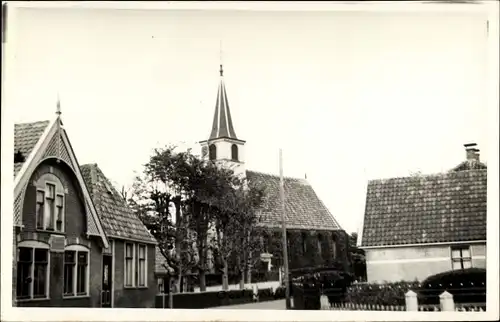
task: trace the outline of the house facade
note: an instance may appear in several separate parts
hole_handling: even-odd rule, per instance
[[[156,284],[154,278],[155,241],[139,220],[134,221],[125,203],[111,186],[104,183],[108,180],[98,171],[96,178],[88,178],[88,167],[80,167],[61,120],[58,105],[58,115],[54,120],[15,125],[14,178],[13,279],[13,306],[35,307],[153,307]],[[109,188],[113,193],[111,197],[103,194],[101,190]],[[153,287],[152,295],[147,292]]]
[[[285,177],[284,181],[285,197],[285,207],[289,254],[289,264],[291,269],[308,267],[331,266],[337,261],[347,265],[349,261],[348,254],[348,236],[322,202],[306,179]],[[262,216],[261,227],[267,231],[267,236],[264,241],[266,252],[262,259],[268,270],[277,270],[282,267],[281,234],[282,230],[281,221],[280,176],[249,170],[245,166],[245,141],[237,137],[233,123],[223,75],[223,69],[221,64],[220,69],[220,79],[211,131],[208,139],[200,142],[203,157],[221,163],[232,168],[235,174],[244,178],[249,181],[257,182],[266,188],[266,199],[261,210]]]
[[[475,144],[466,144],[467,159],[449,172],[440,174],[369,181],[368,185],[362,234],[359,237],[360,247],[365,250],[368,282],[389,282],[423,280],[429,276],[447,271],[473,267],[486,268],[486,222],[487,168],[479,159],[479,150],[475,148]]]

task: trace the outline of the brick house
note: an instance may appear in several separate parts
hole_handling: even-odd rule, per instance
[[[365,250],[368,282],[387,282],[422,280],[429,276],[451,270],[473,267],[486,268],[486,209],[487,187],[487,166],[479,160],[479,153],[474,144],[466,144],[466,160],[447,173],[400,178],[373,180],[368,183],[363,229],[359,237],[360,247]]]
[[[133,307],[137,306],[154,307],[154,292],[148,290],[156,287],[153,275],[155,254],[154,249],[155,241],[136,217],[132,214],[101,172],[94,166],[80,167],[58,113],[54,120],[15,125],[14,160],[13,294],[13,306],[68,307]],[[131,259],[124,255],[124,246],[131,250]],[[130,290],[123,282],[127,277],[130,282]],[[131,273],[126,273],[124,266],[130,267]]]
[[[285,206],[288,240],[290,269],[319,266],[332,266],[334,262],[341,262],[347,265],[349,261],[348,250],[348,236],[316,194],[313,188],[306,179],[285,177],[284,181],[285,197]],[[263,260],[268,262],[267,266],[268,270],[281,266],[281,220],[280,176],[246,169],[244,150],[246,142],[237,137],[233,124],[221,64],[220,69],[220,79],[211,131],[208,139],[200,142],[203,157],[223,164],[232,168],[236,175],[240,175],[250,181],[257,181],[266,188],[266,199],[262,210],[262,227],[269,233],[263,242],[271,257]]]
[[[114,307],[141,308],[149,308],[154,307],[154,296],[156,292],[155,266],[156,256],[155,251],[156,241],[137,216],[128,206],[122,195],[118,192],[96,164],[89,164],[80,166],[83,177],[103,226],[105,232],[110,244],[110,248],[103,251],[103,270],[109,270],[103,273],[103,288],[106,287],[103,305]]]

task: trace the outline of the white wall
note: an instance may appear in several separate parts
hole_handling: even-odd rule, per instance
[[[451,245],[427,245],[423,246],[395,247],[389,248],[365,249],[367,268],[367,278],[368,282],[381,283],[385,281],[390,282],[422,280],[432,275],[447,271],[452,269],[451,258]],[[486,268],[486,244],[471,244],[472,267]]]

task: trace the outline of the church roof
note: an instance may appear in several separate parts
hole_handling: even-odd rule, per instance
[[[318,197],[310,184],[304,179],[284,177],[285,199],[285,218],[288,229],[328,230],[337,230],[342,229],[326,207]],[[246,176],[249,181],[258,182],[264,186],[266,190],[266,198],[262,209],[263,219],[262,223],[268,227],[281,227],[281,215],[280,176],[253,171],[246,170]]]
[[[138,217],[127,204],[125,200],[105,176],[97,164],[87,164],[81,166],[81,171],[88,189],[104,228],[107,237],[129,239],[149,243],[156,243],[155,239],[150,233]]]
[[[237,139],[232,120],[225,86],[224,82],[222,65],[220,65],[220,81],[218,89],[214,116],[213,120],[213,124],[209,140],[212,140],[220,138],[224,138]]]

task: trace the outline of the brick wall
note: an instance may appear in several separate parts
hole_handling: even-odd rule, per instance
[[[75,243],[76,238],[79,238],[79,243],[90,247],[89,270],[90,282],[89,287],[90,297],[81,298],[63,299],[64,271],[63,272],[64,258],[63,253],[50,252],[50,277],[49,300],[21,301],[16,302],[18,306],[49,306],[62,307],[66,306],[85,307],[100,307],[100,294],[102,278],[102,251],[98,238],[94,237],[89,239],[86,235],[86,217],[83,196],[75,177],[71,170],[64,165],[53,162],[46,162],[38,167],[30,178],[23,203],[22,222],[24,226],[19,235],[20,240],[37,240],[47,243],[51,235],[50,232],[36,230],[36,188],[34,184],[39,177],[48,173],[52,173],[62,182],[65,189],[65,236],[66,240]],[[13,278],[14,296],[17,278]],[[16,254],[15,246],[13,254]]]
[[[156,278],[154,273],[155,265],[155,245],[147,245],[147,288],[124,288],[124,265],[124,248],[125,242],[121,240],[114,240],[115,247],[114,252],[114,294],[114,307],[123,308],[154,308],[155,296],[157,292]]]

